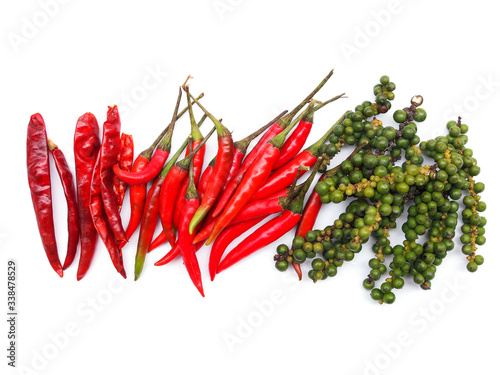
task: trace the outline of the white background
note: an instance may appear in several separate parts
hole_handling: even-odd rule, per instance
[[[18,266],[18,321],[17,364],[23,373],[58,374],[119,373],[190,373],[249,374],[258,372],[366,374],[469,373],[492,373],[498,354],[499,319],[497,307],[499,257],[497,250],[498,206],[492,178],[497,171],[498,129],[497,112],[500,90],[497,11],[492,2],[438,1],[244,1],[240,0],[170,1],[44,1],[2,2],[0,11],[1,37],[0,101],[2,109],[2,173],[0,217],[0,275],[2,311],[6,310],[6,260],[15,259]],[[323,100],[345,91],[349,96],[317,114],[308,144],[319,137],[343,112],[372,97],[372,88],[382,74],[388,74],[397,86],[393,109],[406,107],[412,94],[423,94],[428,117],[418,132],[422,140],[444,134],[446,122],[460,114],[470,127],[470,144],[483,170],[479,179],[487,184],[483,196],[488,205],[487,244],[480,249],[487,262],[473,275],[465,270],[466,261],[458,246],[440,266],[431,291],[424,292],[409,281],[393,305],[377,305],[361,286],[371,254],[370,244],[334,278],[314,284],[307,279],[299,283],[291,270],[285,274],[275,271],[272,258],[276,244],[258,252],[209,282],[207,267],[209,248],[199,252],[207,298],[200,297],[179,260],[159,269],[152,265],[169,249],[165,246],[148,255],[143,275],[137,283],[132,280],[137,234],[123,251],[129,279],[120,283],[103,245],[99,243],[91,269],[82,281],[76,282],[77,260],[60,279],[50,268],[41,245],[27,183],[25,155],[26,128],[30,115],[39,111],[45,118],[48,135],[62,148],[74,170],[72,146],[76,118],[89,110],[103,123],[108,105],[117,103],[122,114],[122,131],[133,134],[137,153],[146,148],[170,119],[179,86],[190,73],[192,93],[205,92],[204,105],[230,128],[237,141],[285,109],[291,109],[334,67],[335,75],[317,97]],[[66,246],[66,206],[56,172],[52,171],[55,218],[61,258]],[[6,365],[7,324],[0,331],[0,373],[17,373]],[[317,226],[324,226],[340,214],[340,207],[329,205],[322,210]],[[186,117],[177,124],[173,147],[174,151],[187,134],[189,124]],[[216,153],[216,140],[209,141],[206,162]],[[126,224],[129,208],[125,205],[122,216]],[[265,317],[256,306],[266,306]],[[393,245],[402,239],[393,234]],[[384,116],[385,125],[393,121]]]

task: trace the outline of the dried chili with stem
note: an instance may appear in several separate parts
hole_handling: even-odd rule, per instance
[[[293,128],[297,122],[292,122],[286,129],[266,143],[261,152],[249,168],[242,179],[235,192],[225,207],[223,211],[217,218],[211,233],[206,243],[208,246],[220,233],[236,216],[251,198],[257,189],[264,184],[271,172],[274,164],[279,155],[282,146],[285,140],[287,135]],[[314,106],[313,102],[309,106]]]
[[[172,119],[163,138],[160,142],[149,162],[143,168],[143,169],[137,172],[126,172],[122,170],[116,165],[113,166],[113,171],[119,179],[132,185],[137,184],[144,184],[154,179],[162,169],[169,155],[171,147],[171,141],[174,129],[178,116],[178,111],[182,93],[181,87],[179,88],[179,92]]]
[[[75,130],[74,139],[75,170],[80,228],[80,256],[77,274],[77,280],[81,280],[85,275],[89,268],[92,261],[95,250],[97,235],[93,222],[90,210],[90,188],[94,166],[96,162],[100,146],[99,135],[99,129],[97,121],[95,117],[92,113],[86,113],[78,119]]]
[[[103,159],[98,156],[94,168],[90,190],[90,211],[94,225],[109,254],[115,268],[125,279],[126,277],[121,250],[114,236],[113,232],[105,214],[104,205],[102,198],[101,167],[101,160]]]
[[[256,251],[270,244],[295,227],[301,218],[303,210],[304,197],[313,181],[318,168],[323,161],[322,157],[319,157],[312,171],[300,193],[292,200],[287,208],[278,216],[272,219],[264,224],[251,234],[230,252],[227,255],[217,267],[217,273],[219,273]]]
[[[257,144],[245,158],[240,168],[229,183],[225,186],[224,191],[220,199],[222,201],[227,203],[234,193],[241,182],[246,172],[261,153],[267,142],[280,133],[287,127],[302,108],[311,101],[314,96],[326,83],[333,74],[333,69],[328,74],[312,92],[288,114],[273,124],[261,138]],[[223,211],[217,211],[218,215]],[[224,206],[220,205],[222,209]]]
[[[251,200],[257,200],[265,197],[290,185],[295,177],[298,167],[301,165],[312,167],[318,159],[320,146],[325,143],[335,127],[342,122],[345,117],[346,112],[318,141],[301,152],[295,157],[287,163],[272,173],[264,184],[256,191]]]
[[[31,116],[28,126],[27,133],[27,163],[28,179],[32,201],[42,242],[45,252],[50,264],[59,276],[63,278],[63,269],[59,259],[54,226],[50,175],[49,152],[47,141],[46,129],[44,121],[41,115],[37,113]]]
[[[165,177],[165,182],[161,188],[161,191],[159,201],[159,208],[160,220],[167,239],[173,247],[175,243],[175,234],[173,224],[173,213],[175,206],[175,202],[183,181],[186,176],[187,176],[190,163],[196,154],[203,146],[216,129],[215,126],[198,145],[195,149],[192,150],[188,156],[174,165]]]
[[[122,170],[128,171],[132,171],[134,149],[133,136],[123,133],[122,132],[120,139],[120,150],[118,156],[117,163]],[[123,202],[128,186],[128,184],[122,181],[116,176],[114,174],[113,179],[113,191],[117,201],[118,211],[121,211],[122,206]]]
[[[105,213],[114,236],[118,242],[127,242],[127,240],[118,209],[118,203],[114,194],[113,187],[113,172],[112,168],[118,157],[120,150],[120,138],[121,124],[117,106],[116,105],[108,107],[107,118],[103,126],[103,130],[102,143],[100,153],[100,168],[101,190],[101,195]]]
[[[141,222],[135,262],[135,280],[138,280],[143,269],[146,256],[149,247],[152,240],[159,216],[160,202],[160,195],[163,184],[169,172],[177,162],[177,160],[188,143],[189,136],[179,150],[174,154],[172,158],[163,168],[160,173],[155,179],[148,193],[146,201],[144,213]],[[193,153],[199,150],[195,149]],[[198,148],[202,146],[201,143]]]
[[[72,264],[76,255],[80,234],[80,226],[78,209],[78,205],[75,186],[73,180],[73,176],[63,152],[58,147],[55,143],[48,139],[47,143],[55,164],[63,189],[67,204],[68,243],[66,257],[62,267],[64,271],[66,269]]]
[[[211,114],[187,91],[189,95],[212,121],[217,129],[218,143],[218,150],[215,163],[200,204],[190,223],[189,229],[189,233],[193,234],[195,229],[205,217],[215,203],[223,188],[229,174],[234,152],[233,140],[230,132],[224,125]]]

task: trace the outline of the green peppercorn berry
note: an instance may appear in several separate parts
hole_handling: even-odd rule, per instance
[[[307,255],[305,251],[301,249],[295,249],[293,253],[293,258],[297,263],[301,263],[304,262],[307,257]]]
[[[334,277],[337,273],[337,267],[333,264],[329,264],[325,269],[325,274],[330,277]]]
[[[301,249],[305,242],[305,239],[302,237],[300,236],[298,236],[293,239],[292,244],[295,249]]]
[[[285,260],[280,260],[275,263],[275,266],[277,270],[283,272],[287,270],[289,265],[287,261]]]
[[[392,289],[392,284],[388,282],[385,282],[381,284],[380,288],[381,290],[384,294],[390,292]]]
[[[477,263],[473,261],[470,261],[467,265],[466,267],[469,272],[476,272],[478,267]]]
[[[405,111],[401,110],[396,110],[393,115],[394,121],[396,121],[398,123],[402,123],[407,119],[407,115]]]
[[[289,249],[287,245],[283,244],[279,244],[281,245],[278,245],[277,250],[277,254],[281,255],[287,253],[288,253]]]
[[[368,290],[369,290],[373,289],[375,284],[374,281],[369,278],[365,278],[363,282],[363,287]]]
[[[378,301],[382,299],[383,295],[382,291],[380,289],[376,288],[374,290],[373,288],[370,294],[370,295],[373,300]]]
[[[474,262],[478,265],[482,265],[484,262],[484,257],[481,255],[476,255],[474,259]]]
[[[314,281],[316,280],[315,277],[315,272],[314,270],[310,270],[308,273],[308,277],[312,280]]]
[[[338,151],[337,147],[333,143],[332,145],[331,143],[326,146],[326,154],[331,157],[333,157]]]
[[[388,76],[386,75],[384,75],[380,77],[380,83],[385,86],[386,85],[390,82],[390,80]]]
[[[305,240],[309,242],[313,242],[316,241],[317,237],[317,236],[314,230],[310,230],[306,232],[305,236]]]
[[[395,289],[399,289],[403,288],[404,284],[404,279],[400,277],[395,277],[392,282],[392,284]]]
[[[311,265],[313,270],[317,271],[321,271],[325,268],[325,264],[323,260],[319,258],[317,258],[313,260]]]
[[[383,295],[383,302],[389,304],[395,303],[394,302],[396,298],[394,293],[392,292],[388,292]]]
[[[320,195],[323,195],[329,193],[330,189],[330,186],[326,183],[323,181],[319,181],[321,182],[318,182],[315,188],[316,192]]]
[[[414,120],[418,122],[422,122],[426,120],[427,115],[426,111],[422,108],[417,108],[416,112],[414,116]]]

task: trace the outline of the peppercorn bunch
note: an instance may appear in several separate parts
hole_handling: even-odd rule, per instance
[[[438,267],[453,248],[460,211],[463,224],[461,228],[462,252],[468,257],[467,269],[474,273],[485,259],[476,253],[478,246],[485,243],[485,217],[480,214],[487,208],[479,194],[485,189],[484,183],[474,181],[480,171],[471,149],[466,148],[468,127],[460,120],[447,122],[448,135],[421,142],[417,132],[417,123],[425,121],[428,114],[419,106],[424,102],[421,96],[412,97],[411,106],[394,111],[393,118],[399,127],[384,126],[380,120],[372,116],[389,111],[395,86],[385,75],[374,88],[375,103],[365,102],[346,114],[344,119],[334,130],[325,149],[327,155],[332,154],[333,145],[338,149],[344,145],[358,146],[353,153],[338,166],[325,172],[312,193],[317,194],[322,203],[338,203],[350,200],[344,212],[324,229],[312,229],[294,238],[290,249],[284,244],[278,246],[275,258],[277,270],[285,271],[290,263],[301,265],[310,259],[311,268],[307,275],[315,282],[336,276],[340,267],[351,260],[373,236],[373,258],[369,260],[369,273],[362,283],[373,299],[382,303],[393,303],[396,298],[394,290],[404,288],[405,280],[409,278],[423,289],[430,289]],[[397,221],[406,211],[406,221],[400,226],[406,238],[402,244],[390,245],[389,232],[397,227]],[[463,206],[458,203],[464,193]]]

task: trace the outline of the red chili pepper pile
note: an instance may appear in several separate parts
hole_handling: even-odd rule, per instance
[[[238,142],[233,142],[230,130],[199,102],[203,94],[195,98],[185,83],[180,89],[171,121],[152,144],[133,160],[133,136],[121,133],[121,122],[117,106],[109,106],[100,141],[98,124],[94,115],[88,112],[78,119],[75,130],[74,145],[76,184],[62,152],[46,135],[45,123],[39,113],[32,116],[28,127],[27,150],[28,178],[35,212],[43,245],[52,268],[61,276],[76,257],[78,245],[80,241],[80,256],[77,274],[78,281],[84,277],[90,267],[95,250],[97,234],[107,249],[114,267],[122,276],[126,277],[122,251],[139,227],[135,267],[135,280],[139,278],[143,270],[147,253],[167,242],[171,248],[155,265],[166,265],[180,254],[191,280],[203,296],[202,274],[196,253],[207,239],[207,245],[214,241],[210,254],[209,271],[212,281],[215,275],[249,254],[265,246],[294,228],[302,215],[304,198],[323,159],[319,150],[331,134],[333,127],[318,141],[301,152],[313,125],[314,113],[325,105],[340,98],[343,94],[322,103],[312,99],[333,74],[332,70],[300,104],[285,116],[286,111],[252,134]],[[68,242],[66,259],[62,266],[59,259],[53,219],[50,174],[49,150],[53,157],[64,191],[68,208]],[[185,111],[189,113],[191,135],[169,160],[173,132],[177,121]],[[225,250],[237,237],[269,216],[277,214],[250,235],[222,260]],[[217,154],[203,171],[206,143],[213,131],[217,132]],[[130,216],[125,230],[120,213],[128,187],[130,198]],[[207,117],[214,123],[214,129],[204,138],[199,128]],[[314,165],[314,170],[304,184],[296,185],[297,179]],[[192,107],[194,102],[203,112],[203,117],[196,121]],[[188,106],[179,113],[179,105],[184,91]],[[157,226],[161,227],[160,235],[153,240]],[[260,139],[252,149],[250,143],[260,135]],[[185,158],[177,161],[188,144]]]

